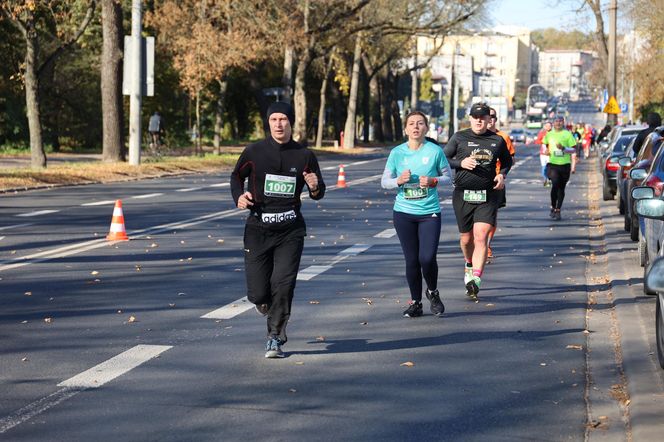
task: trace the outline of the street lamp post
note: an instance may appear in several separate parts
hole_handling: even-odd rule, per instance
[[[536,86],[541,87],[542,87],[542,85],[538,83],[533,83],[535,84],[531,84],[527,89],[526,106],[526,115],[530,114],[529,113],[530,107],[530,97],[531,89]]]

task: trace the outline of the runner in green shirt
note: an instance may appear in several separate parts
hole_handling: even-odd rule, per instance
[[[564,119],[561,115],[554,119],[553,125],[553,129],[547,133],[543,140],[545,146],[549,157],[549,161],[547,175],[552,182],[551,191],[551,204],[550,217],[556,220],[560,220],[562,216],[560,212],[565,195],[565,188],[569,180],[573,160],[572,155],[575,151],[576,141],[573,135],[568,131],[564,129]]]

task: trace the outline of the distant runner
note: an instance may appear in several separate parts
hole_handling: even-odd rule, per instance
[[[422,112],[414,111],[405,118],[405,132],[408,137],[408,141],[392,149],[388,158],[381,182],[382,187],[386,189],[398,188],[393,211],[393,223],[399,238],[406,263],[406,275],[411,297],[409,307],[403,312],[403,316],[412,318],[423,316],[422,297],[422,279],[427,285],[425,294],[430,303],[430,310],[436,316],[442,316],[445,308],[438,291],[438,267],[436,259],[441,227],[441,211],[437,189],[439,185],[451,184],[451,171],[444,152],[439,146],[425,138],[428,125],[426,116]]]
[[[550,121],[545,122],[543,127],[538,134],[535,143],[540,146],[540,155],[541,173],[544,180],[544,187],[547,187],[551,185],[550,181],[548,177],[547,168],[549,161],[549,157],[548,150],[546,146],[543,142],[543,140],[546,135],[553,127]]]
[[[551,180],[552,184],[551,193],[551,202],[550,217],[556,220],[561,220],[561,209],[565,195],[565,189],[570,177],[570,173],[573,166],[573,155],[576,149],[576,141],[573,135],[569,131],[564,129],[564,117],[555,117],[553,125],[553,129],[544,137],[543,142],[547,147],[547,152],[550,158],[548,169],[548,176]]]
[[[477,302],[481,283],[481,278],[487,255],[487,242],[489,231],[496,222],[497,211],[501,201],[501,193],[496,191],[503,188],[505,177],[512,165],[512,158],[502,137],[488,130],[490,119],[490,108],[485,104],[479,103],[472,106],[470,112],[471,128],[456,132],[450,139],[444,150],[451,167],[456,170],[453,204],[460,234],[460,245],[465,259],[464,280],[467,295]],[[500,159],[502,169],[496,174],[496,164]]]

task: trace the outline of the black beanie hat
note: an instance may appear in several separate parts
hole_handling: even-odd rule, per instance
[[[287,117],[292,127],[295,121],[295,116],[293,108],[289,103],[276,101],[278,102],[272,103],[269,107],[267,111],[267,119],[269,120],[271,114],[276,113],[281,113],[287,116]]]

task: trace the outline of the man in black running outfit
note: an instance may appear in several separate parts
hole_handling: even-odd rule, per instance
[[[324,197],[325,187],[317,159],[313,152],[294,141],[291,136],[295,113],[289,103],[275,102],[268,109],[267,116],[271,134],[264,140],[247,146],[240,156],[231,176],[231,192],[237,208],[250,210],[246,223],[244,237],[245,267],[248,300],[256,305],[256,310],[267,318],[268,339],[265,358],[283,358],[281,346],[287,341],[286,326],[290,316],[291,307],[306,231],[305,222],[300,212],[301,202],[300,195],[306,183],[310,197],[316,201]]]
[[[450,165],[456,172],[454,183],[453,205],[460,234],[460,245],[465,259],[464,280],[468,296],[473,300],[477,301],[481,282],[481,278],[487,255],[487,239],[492,226],[496,223],[497,211],[499,207],[505,178],[513,163],[510,153],[504,140],[500,135],[488,130],[490,119],[490,109],[486,104],[478,103],[472,106],[470,112],[471,127],[457,132],[452,136],[444,149]],[[501,169],[496,174],[496,163],[500,159]]]

